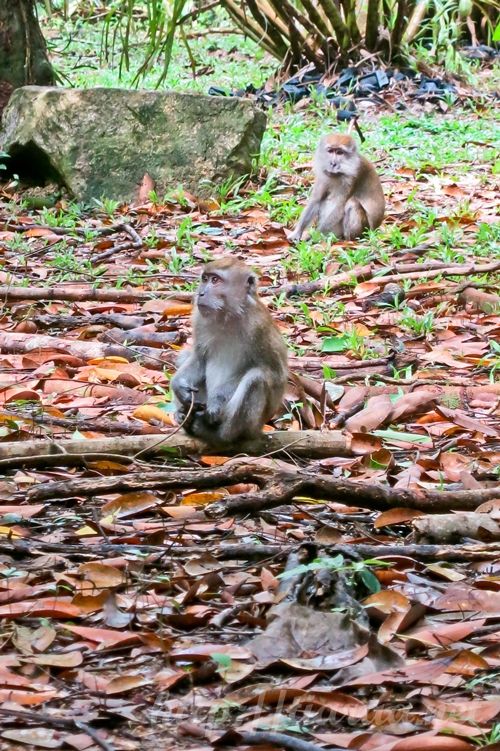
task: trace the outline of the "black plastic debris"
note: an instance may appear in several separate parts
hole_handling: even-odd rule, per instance
[[[288,102],[295,104],[307,98],[322,96],[327,104],[338,110],[338,120],[345,121],[353,119],[356,114],[356,97],[367,98],[376,103],[384,104],[384,98],[380,94],[394,83],[401,85],[407,80],[408,95],[422,101],[437,103],[448,95],[456,93],[456,87],[444,79],[436,77],[432,78],[408,68],[390,69],[374,68],[370,70],[351,67],[343,69],[335,80],[326,84],[322,82],[323,74],[310,64],[272,90],[264,87],[257,88],[252,84],[231,93],[221,87],[213,86],[208,89],[209,95],[220,96],[253,97],[257,103],[266,108]],[[395,103],[396,109],[406,109],[404,102],[400,101]],[[496,51],[481,44],[477,49],[482,48],[492,51],[496,56]]]
[[[352,120],[357,117],[356,111],[343,109],[337,109],[337,121],[344,122]]]
[[[327,87],[323,84],[318,84],[315,88],[316,94],[323,96],[328,100],[329,104],[338,109],[350,110],[354,111],[356,109],[353,101],[344,97],[339,95],[335,87]]]
[[[357,68],[346,68],[340,72],[339,76],[336,83],[336,86],[341,93],[345,93],[352,90],[356,84],[357,78]]]
[[[256,92],[256,102],[264,106],[269,107],[277,106],[282,100],[278,91],[271,92],[265,91],[262,89]]]
[[[314,64],[310,64],[299,71],[282,84],[279,90],[280,96],[282,100],[288,101],[295,103],[306,97],[310,96],[312,90],[320,81],[323,76],[322,72],[316,69]]]
[[[486,61],[493,60],[499,56],[500,52],[499,50],[483,44],[475,46],[469,46],[463,47],[460,51],[463,55],[469,59],[472,59]]]
[[[280,91],[289,102],[295,103],[306,97],[310,95],[310,85],[301,83],[297,84],[289,81],[282,85]]]
[[[399,81],[411,79],[412,80],[416,78],[418,74],[415,70],[407,68],[403,68],[399,69],[395,69],[394,71],[387,71],[388,78],[394,78],[394,80]]]
[[[411,94],[414,98],[435,101],[444,98],[447,93],[456,93],[456,87],[444,80],[439,78],[430,78],[422,75],[419,84],[419,88]]]
[[[357,81],[356,92],[361,95],[369,94],[373,92],[378,92],[389,85],[389,79],[387,73],[383,70],[375,70],[367,74],[360,76]]]
[[[230,93],[223,89],[219,87],[212,86],[207,90],[208,95],[215,96],[232,96],[234,95]]]
[[[310,84],[319,83],[323,75],[320,71],[313,67],[308,67],[308,68],[300,72],[288,79],[288,83],[293,85],[302,84]]]

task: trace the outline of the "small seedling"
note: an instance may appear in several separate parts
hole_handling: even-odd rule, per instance
[[[413,310],[409,309],[401,316],[399,323],[405,328],[414,333],[417,337],[426,336],[430,334],[433,331],[435,323],[434,314],[431,310],[421,316],[417,315]]]

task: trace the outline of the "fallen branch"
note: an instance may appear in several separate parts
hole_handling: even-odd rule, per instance
[[[307,431],[276,431],[262,434],[259,438],[251,442],[238,444],[229,449],[211,447],[181,432],[170,431],[160,435],[119,436],[111,438],[80,440],[65,439],[54,442],[47,439],[0,443],[0,459],[17,460],[17,466],[27,466],[31,456],[44,454],[48,456],[57,455],[60,459],[60,466],[64,466],[65,454],[77,454],[86,455],[92,453],[114,454],[131,457],[141,454],[141,457],[162,455],[167,450],[169,455],[184,456],[206,454],[226,455],[243,454],[259,456],[283,452],[288,452],[294,455],[315,458],[326,458],[334,456],[351,456],[352,452],[347,446],[346,440],[340,431]]]
[[[103,461],[113,462],[123,464],[129,464],[133,463],[134,459],[120,455],[94,452],[90,452],[85,454],[73,454],[69,453],[59,454],[47,454],[33,455],[23,461],[23,466],[29,465],[30,468],[34,468],[43,469],[49,467],[66,466],[64,467],[83,466],[87,466],[88,463]],[[7,471],[19,467],[19,457],[14,457],[0,460],[0,471]]]
[[[249,513],[253,514],[285,504],[290,504],[296,497],[306,497],[380,511],[401,507],[419,510],[429,513],[446,512],[456,510],[474,510],[482,503],[498,497],[498,488],[484,488],[473,490],[445,491],[421,490],[416,494],[406,490],[393,489],[386,486],[334,479],[329,476],[283,472],[276,474],[270,481],[266,482],[259,493],[241,493],[207,506],[204,511],[211,519],[241,513]]]
[[[45,287],[15,287],[8,285],[0,286],[0,298],[5,302],[30,300],[35,301],[46,300],[59,301],[91,302],[89,301],[108,302],[137,303],[149,301],[155,297],[155,293],[151,292],[138,291],[131,289],[105,289],[97,288],[92,285],[78,285],[73,286],[65,285],[57,285]]]
[[[487,264],[479,264],[475,263],[451,265],[441,268],[435,268],[427,270],[423,267],[417,271],[411,272],[395,273],[382,276],[377,275],[377,279],[380,279],[384,284],[390,282],[395,282],[413,279],[421,279],[424,277],[428,279],[440,276],[462,276],[479,274],[492,273],[500,269],[500,262],[494,262]]]
[[[375,544],[356,543],[329,545],[320,545],[321,549],[327,550],[330,555],[344,554],[350,556],[354,553],[363,558],[407,557],[419,560],[444,560],[448,561],[463,560],[471,561],[486,560],[496,560],[500,554],[500,542],[485,544],[447,545],[413,544],[409,545]],[[281,547],[277,545],[249,545],[221,544],[212,552],[219,560],[246,560],[251,561],[288,556],[293,549],[292,547]],[[179,554],[174,546],[170,552],[174,555]],[[182,555],[189,556],[188,549],[184,548]],[[193,547],[191,555],[198,549]]]
[[[126,331],[140,327],[146,324],[146,319],[136,316],[114,313],[87,315],[35,315],[30,318],[36,325],[42,328],[56,328],[60,329],[75,328],[83,326],[96,325],[111,325]]]
[[[442,275],[459,276],[476,274],[491,273],[500,269],[500,262],[496,261],[488,264],[471,263],[467,264],[447,264],[437,261],[431,261],[426,264],[396,264],[383,268],[377,268],[369,265],[354,267],[352,270],[328,277],[324,277],[311,282],[287,284],[276,288],[268,288],[263,290],[263,294],[284,294],[288,297],[303,294],[312,294],[319,291],[333,291],[346,284],[352,284],[353,280],[357,282],[366,281],[372,279],[383,284],[411,279],[432,278]]]
[[[15,419],[33,425],[42,425],[48,428],[57,427],[67,428],[67,430],[92,431],[105,433],[118,434],[123,436],[140,434],[155,435],[161,434],[161,428],[149,424],[139,420],[134,423],[128,423],[110,420],[75,417],[70,419],[55,417],[49,413],[41,412],[30,414],[24,414],[1,407],[0,414],[11,416]],[[0,466],[6,466],[2,464],[0,459]]]
[[[276,296],[284,294],[288,297],[304,294],[311,294],[315,292],[327,290],[330,292],[354,281],[359,282],[372,277],[374,270],[371,265],[364,265],[355,267],[347,272],[345,272],[329,277],[325,277],[311,282],[286,284],[276,288],[269,287],[265,289],[261,290],[261,294],[272,294]]]
[[[111,235],[123,229],[124,225],[121,223],[99,227],[89,227],[85,228],[77,227],[61,227],[30,223],[24,224],[18,224],[11,222],[7,222],[6,228],[11,231],[22,232],[34,230],[39,230],[48,231],[53,234],[62,236],[67,235],[77,235],[85,237],[89,232],[100,236]]]
[[[167,360],[162,360],[157,349],[150,347],[137,347],[123,346],[119,344],[108,344],[97,342],[58,338],[45,335],[17,333],[0,331],[0,350],[6,353],[16,353],[25,354],[35,351],[45,350],[56,351],[71,355],[85,361],[115,356],[123,358],[130,362],[138,360],[151,369],[162,369],[169,364]],[[180,334],[173,332],[164,336],[171,336],[170,343],[177,343],[181,341]]]
[[[146,327],[130,329],[125,331],[119,328],[114,328],[104,332],[99,338],[103,342],[109,342],[110,344],[121,345],[125,344],[130,345],[136,345],[153,348],[161,348],[170,346],[172,344],[182,344],[186,337],[181,336],[180,332],[174,331],[161,332],[153,331]]]
[[[289,356],[289,367],[298,370],[321,369],[326,366],[337,371],[351,370],[356,371],[383,367],[387,367],[391,360],[391,357],[376,358],[364,360],[353,360],[349,362],[342,363],[338,363],[335,358],[307,356],[300,357],[294,356]]]
[[[258,484],[261,491],[235,494],[204,508],[207,517],[215,518],[242,513],[257,514],[264,510],[291,503],[296,499],[302,497],[334,502],[379,511],[400,507],[415,509],[430,513],[474,510],[482,503],[498,497],[498,489],[493,487],[470,490],[448,491],[421,490],[418,494],[375,484],[367,484],[346,480],[338,480],[326,475],[319,475],[288,471],[274,472],[257,464],[247,463],[205,469],[185,470],[171,469],[154,472],[145,472],[97,478],[79,478],[62,482],[43,483],[27,490],[26,497],[30,503],[53,499],[57,500],[79,496],[100,495],[144,489],[193,487],[210,488],[243,482]]]
[[[226,484],[233,484],[250,482],[260,484],[264,482],[268,475],[267,471],[255,464],[233,464],[228,467],[222,466],[213,468],[189,470],[179,469],[173,469],[126,474],[115,476],[80,478],[63,482],[49,482],[40,484],[28,490],[26,496],[28,502],[37,502],[41,500],[60,499],[78,496],[89,496],[128,492],[138,490],[161,488],[165,489],[187,487],[213,488]]]
[[[27,555],[34,556],[39,555],[40,551],[65,555],[74,555],[80,558],[93,559],[101,558],[107,554],[116,555],[133,555],[140,556],[142,561],[144,555],[161,556],[164,560],[170,557],[186,559],[200,554],[200,546],[173,546],[170,540],[163,545],[114,543],[104,542],[100,544],[85,545],[82,541],[77,544],[53,543],[33,538],[9,540],[5,539],[0,541],[0,553],[5,554],[23,556]],[[355,554],[367,559],[373,558],[402,557],[412,558],[422,561],[468,561],[497,560],[500,555],[500,543],[491,543],[456,545],[442,545],[416,544],[406,545],[350,543],[333,545],[321,545],[321,550],[325,550],[329,555],[345,554],[351,556]],[[288,545],[230,544],[217,542],[212,545],[208,545],[205,550],[221,561],[227,560],[256,562],[268,559],[280,560],[288,557],[297,547]]]

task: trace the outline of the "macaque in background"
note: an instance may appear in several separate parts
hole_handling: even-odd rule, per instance
[[[365,158],[359,154],[356,143],[351,135],[333,134],[321,138],[314,157],[314,170],[315,180],[311,195],[296,227],[290,238],[294,242],[300,240],[305,230],[315,221],[320,232],[325,234],[333,232],[338,239],[352,240],[360,236],[366,228],[374,229],[380,225],[384,216],[385,202],[381,183],[373,165]]]
[[[237,260],[227,258],[211,262],[204,267],[197,295],[193,318],[194,346],[180,356],[180,366],[171,383],[178,409],[177,421],[184,424],[186,432],[211,444],[225,444],[259,436],[263,426],[280,407],[287,381],[287,347],[269,312],[257,295],[257,276],[249,267]]]

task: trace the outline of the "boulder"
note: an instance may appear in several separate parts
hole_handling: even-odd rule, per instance
[[[9,154],[9,170],[39,185],[51,180],[65,186],[76,199],[83,202],[104,197],[126,202],[133,200],[146,173],[151,177],[159,197],[171,189],[181,186],[199,196],[209,196],[221,182],[251,173],[252,158],[258,155],[267,117],[250,102],[239,99],[155,91],[100,88],[85,89],[27,86],[15,90],[3,115],[3,129],[0,135],[0,149]]]

